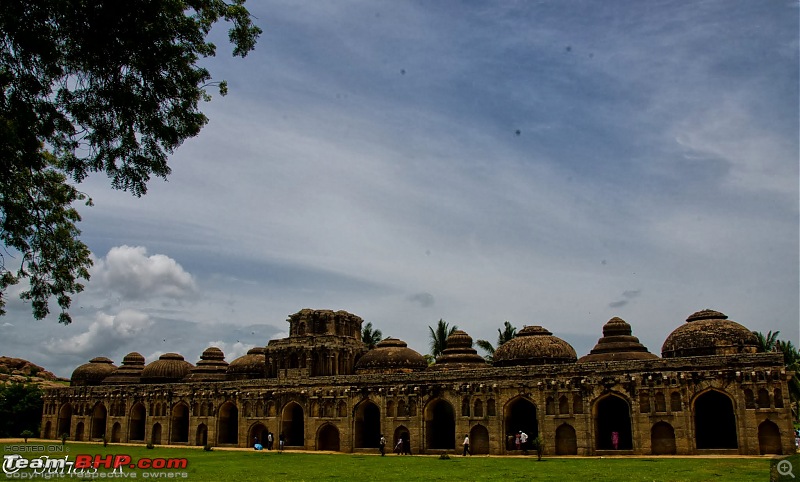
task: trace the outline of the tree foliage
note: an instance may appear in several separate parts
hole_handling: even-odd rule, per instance
[[[13,383],[6,385],[0,385],[0,437],[19,437],[25,431],[35,434],[39,433],[43,406],[41,389],[37,385],[31,384]]]
[[[430,354],[434,359],[443,353],[447,345],[446,341],[449,336],[459,328],[455,325],[451,326],[441,318],[437,324],[435,329],[429,326],[430,334],[431,338],[430,345],[431,350]]]
[[[211,82],[211,72],[197,64],[200,59],[216,55],[216,46],[207,39],[212,27],[222,21],[230,23],[229,37],[234,55],[243,57],[253,49],[261,30],[254,24],[242,0],[188,0],[124,2],[86,2],[75,0],[8,0],[0,10],[0,206],[0,236],[6,252],[0,255],[0,314],[4,314],[6,288],[27,278],[30,285],[20,297],[31,302],[34,318],[41,319],[49,314],[48,300],[54,296],[61,310],[58,321],[68,324],[71,295],[84,289],[80,279],[89,280],[90,250],[78,239],[80,215],[73,204],[86,198],[75,186],[93,172],[105,172],[113,188],[128,191],[137,197],[145,194],[151,176],[166,178],[171,171],[166,160],[183,141],[197,135],[208,120],[199,109],[199,103],[210,99],[207,89],[214,85],[223,96],[227,89],[225,82]]]
[[[782,354],[787,372],[794,372],[793,377],[788,382],[789,395],[793,414],[795,420],[800,421],[800,351],[794,346],[792,342],[778,339],[779,331],[773,332],[771,331],[766,335],[758,331],[754,332],[758,340],[758,347],[759,351],[776,351]]]
[[[506,320],[502,329],[498,329],[498,338],[496,347],[492,345],[489,341],[480,339],[476,341],[477,345],[486,352],[485,359],[490,362],[492,362],[496,349],[498,348],[515,337],[517,329]]]
[[[377,344],[382,340],[382,332],[378,329],[373,329],[372,322],[367,322],[365,326],[362,328],[361,339],[367,346],[370,350],[374,349]]]

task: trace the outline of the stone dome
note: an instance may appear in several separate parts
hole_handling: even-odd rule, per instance
[[[443,353],[436,358],[436,363],[428,368],[432,370],[462,370],[479,368],[483,368],[487,366],[486,360],[477,353],[473,346],[473,339],[465,332],[461,330],[456,330],[446,339],[446,347]]]
[[[493,366],[535,365],[569,363],[573,363],[578,359],[575,350],[569,343],[557,337],[553,336],[551,332],[540,326],[526,326],[517,333],[516,337],[508,341],[496,349],[493,359]]]
[[[375,349],[369,351],[360,358],[355,365],[355,372],[359,374],[374,373],[408,373],[426,369],[428,365],[424,357],[413,349],[408,348],[406,342],[398,339],[388,338],[378,343]]]
[[[97,357],[92,359],[87,363],[80,366],[75,369],[72,374],[70,384],[72,386],[83,386],[100,385],[105,378],[113,373],[117,369],[112,360],[106,357]]]
[[[190,373],[185,377],[184,381],[224,381],[226,378],[226,373],[229,365],[224,359],[224,354],[220,348],[212,346],[206,349],[195,366],[191,368]]]
[[[578,363],[602,361],[658,359],[657,355],[650,353],[646,347],[640,343],[638,338],[632,335],[632,330],[630,324],[618,317],[613,317],[603,327],[603,336],[589,353],[578,360]]]
[[[706,309],[692,314],[687,318],[687,322],[676,329],[668,336],[662,347],[662,358],[668,358],[692,356],[725,355],[743,353],[757,353],[757,339],[755,334],[740,324],[727,319],[726,315],[717,311]]]
[[[134,384],[140,382],[142,372],[145,367],[145,359],[139,352],[132,352],[123,357],[122,365],[103,380],[103,384]]]
[[[256,347],[249,350],[247,354],[236,359],[229,364],[226,373],[226,380],[259,379],[266,378],[266,359],[264,347]]]
[[[160,356],[159,359],[147,365],[141,373],[141,383],[173,383],[182,381],[189,372],[192,367],[190,363],[185,361],[182,355],[175,353],[167,353]]]

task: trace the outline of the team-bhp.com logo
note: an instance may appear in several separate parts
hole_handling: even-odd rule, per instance
[[[76,455],[72,461],[70,456],[54,457],[45,455],[29,459],[24,458],[18,454],[4,455],[2,468],[6,478],[23,479],[43,478],[47,479],[58,478],[188,478],[188,473],[174,471],[187,468],[189,461],[185,458],[142,458],[135,460],[130,455]],[[106,468],[112,472],[100,471]]]

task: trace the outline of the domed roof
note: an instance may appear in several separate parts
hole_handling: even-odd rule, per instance
[[[657,359],[658,357],[654,354],[650,353],[646,347],[640,343],[638,338],[632,335],[632,330],[630,324],[617,317],[613,317],[603,326],[603,336],[589,353],[578,360],[579,363],[586,362],[623,360],[634,360]]]
[[[159,359],[147,365],[141,373],[141,383],[171,383],[180,382],[189,372],[192,367],[190,363],[185,361],[182,355],[175,353],[167,353],[160,356]]]
[[[256,379],[266,378],[266,360],[264,347],[254,347],[248,351],[246,355],[240,357],[231,362],[226,371],[226,380]]]
[[[398,339],[388,338],[378,343],[375,349],[369,351],[362,356],[355,365],[355,372],[359,374],[370,373],[408,373],[420,370],[424,370],[428,365],[424,357],[413,349],[408,348],[406,342]]]
[[[755,353],[757,349],[757,339],[755,334],[740,324],[727,319],[726,315],[717,311],[706,309],[692,314],[686,319],[687,323],[676,328],[667,338],[662,347],[662,357],[669,358],[691,356],[724,355],[742,353]]]
[[[226,373],[229,365],[224,359],[224,354],[220,348],[212,346],[206,349],[195,366],[191,368],[190,373],[185,377],[184,381],[222,381],[226,379]]]
[[[488,367],[485,359],[477,354],[477,350],[472,347],[473,343],[473,339],[465,332],[461,330],[456,330],[446,339],[446,347],[442,354],[436,358],[436,363],[428,368],[432,370],[462,370]]]
[[[132,352],[123,357],[122,365],[103,380],[103,384],[134,384],[140,382],[141,374],[145,366],[145,359],[139,352]]]
[[[117,367],[113,363],[108,357],[97,357],[92,359],[87,363],[76,368],[71,375],[71,386],[81,386],[100,385],[105,378],[115,371]]]
[[[572,363],[576,361],[577,357],[575,350],[569,343],[557,337],[553,336],[551,332],[540,326],[526,326],[517,333],[516,337],[508,341],[496,349],[493,359],[494,366],[537,365],[567,363]]]

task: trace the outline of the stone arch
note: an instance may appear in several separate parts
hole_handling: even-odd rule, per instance
[[[773,422],[769,420],[766,420],[758,426],[758,434],[759,450],[761,455],[770,454],[782,455],[782,449],[780,431],[777,425]]]
[[[337,413],[338,411],[338,417],[343,418],[347,416],[347,405],[345,401],[341,400],[340,400],[338,404]]]
[[[151,444],[156,445],[161,444],[162,434],[162,427],[160,423],[155,423],[152,428],[151,437]]]
[[[508,402],[505,407],[504,423],[505,435],[512,435],[510,443],[507,436],[507,449],[512,450],[516,449],[514,444],[513,435],[521,431],[525,432],[529,437],[529,441],[536,438],[539,435],[537,413],[537,407],[533,402],[526,398],[520,396]]]
[[[106,433],[107,411],[105,405],[101,402],[96,404],[92,412],[91,425],[91,439],[102,439]]]
[[[403,399],[398,400],[396,416],[399,417],[405,417],[408,415],[408,411],[406,401]]]
[[[577,393],[573,395],[573,414],[583,414],[583,396],[579,393]]]
[[[682,402],[680,393],[676,391],[671,393],[670,400],[670,408],[672,412],[678,412],[682,411]]]
[[[394,417],[395,415],[395,406],[393,401],[390,400],[386,402],[386,416],[389,417]]]
[[[354,425],[354,446],[357,448],[378,448],[380,440],[381,430],[381,421],[380,410],[377,404],[369,400],[365,400],[358,404],[355,410]]]
[[[564,415],[569,414],[569,402],[566,396],[562,395],[559,399],[559,414],[560,414]]]
[[[480,424],[476,424],[470,431],[470,450],[473,455],[480,454],[488,454],[490,449],[489,442],[489,433],[487,428]]]
[[[630,405],[626,399],[619,395],[611,393],[596,400],[593,409],[596,438],[596,450],[632,450],[632,431]]]
[[[470,402],[469,397],[463,397],[461,407],[461,416],[464,417],[469,417],[470,415]]]
[[[256,438],[262,446],[266,447],[266,443],[268,431],[266,427],[263,423],[257,422],[252,424],[248,432],[248,442],[253,446],[256,442]]]
[[[651,429],[651,451],[653,455],[672,455],[676,454],[676,445],[674,428],[668,422],[660,421],[653,425]]]
[[[557,455],[577,455],[577,438],[575,428],[565,422],[556,429],[555,436],[555,450]]]
[[[218,418],[217,441],[218,444],[238,444],[238,423],[239,413],[237,405],[234,402],[228,401],[219,406]]]
[[[455,449],[455,411],[452,405],[448,402],[442,399],[436,399],[427,404],[425,411],[425,421],[426,449]]]
[[[640,413],[649,413],[651,409],[650,400],[650,396],[648,392],[640,392],[639,401]]]
[[[693,403],[696,446],[697,449],[737,449],[738,445],[735,414],[732,399],[726,394],[713,388],[702,393],[695,398]]]
[[[758,389],[758,408],[770,408],[771,405],[770,400],[770,396],[768,390],[764,388]]]
[[[333,423],[326,423],[317,431],[317,450],[330,451],[340,451],[340,434],[338,429]]]
[[[59,437],[66,433],[68,437],[71,433],[71,422],[73,411],[71,404],[66,403],[60,408],[57,423],[57,430],[56,437]]]
[[[119,443],[121,440],[120,434],[121,432],[121,426],[119,422],[115,422],[112,427],[111,433],[111,437],[110,441],[113,443]]]
[[[189,437],[189,408],[187,404],[183,402],[179,402],[173,406],[171,413],[171,420],[170,441],[173,443],[188,443]]]
[[[266,404],[266,413],[265,413],[267,417],[275,417],[276,415],[276,405],[274,401],[273,400],[269,400]]]
[[[129,421],[129,429],[128,440],[133,441],[144,441],[145,435],[145,420],[146,418],[144,405],[140,402],[136,402],[130,410]]]
[[[486,408],[487,416],[493,417],[496,416],[496,403],[494,399],[493,398],[489,398],[486,404]]]
[[[200,446],[206,446],[208,443],[208,429],[205,423],[201,423],[198,427],[196,431],[195,440],[195,445]]]
[[[753,391],[751,389],[747,388],[748,389],[744,389],[745,407],[747,409],[755,409],[756,407],[755,399]]]
[[[482,418],[484,415],[483,404],[482,400],[478,399],[474,402],[474,409],[473,411],[474,417],[478,418]]]
[[[84,422],[81,421],[77,423],[76,428],[74,441],[83,441],[84,437]]]
[[[555,402],[553,397],[549,395],[546,399],[545,404],[545,409],[546,415],[554,415],[555,413]]]
[[[654,395],[655,403],[655,411],[661,413],[666,412],[666,404],[665,395],[659,391]]]
[[[303,407],[298,402],[290,402],[283,407],[282,414],[282,432],[285,436],[286,446],[305,447],[304,417],[305,419]]]
[[[393,445],[393,449],[400,454],[406,454],[411,455],[410,434],[409,429],[402,425],[395,429],[393,438],[391,442]],[[400,446],[398,448],[398,441],[400,442]]]
[[[784,408],[784,403],[782,394],[782,390],[779,388],[775,388],[773,393],[774,403],[775,408]]]

